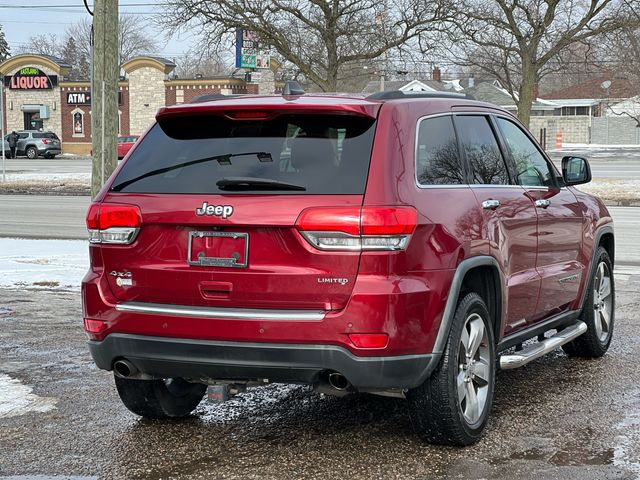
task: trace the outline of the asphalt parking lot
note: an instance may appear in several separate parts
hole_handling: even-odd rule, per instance
[[[413,435],[404,400],[362,395],[339,398],[322,396],[299,386],[271,385],[250,391],[222,405],[201,403],[193,417],[182,421],[160,422],[142,420],[125,410],[118,399],[110,374],[95,369],[85,346],[79,293],[0,289],[0,384],[8,378],[33,387],[36,411],[18,408],[0,415],[0,476],[44,479],[53,476],[136,479],[346,478],[359,479],[379,478],[596,479],[636,479],[640,477],[640,386],[637,381],[637,360],[640,349],[640,297],[640,272],[623,268],[617,272],[617,325],[611,349],[604,358],[597,360],[568,359],[560,350],[523,368],[500,373],[490,426],[484,439],[473,447],[458,449],[429,446]]]
[[[86,349],[79,292],[40,289],[0,288],[0,480],[65,478],[146,479],[297,479],[302,478],[415,479],[640,479],[640,384],[637,380],[640,351],[640,258],[636,244],[638,208],[614,207],[612,211],[618,234],[617,307],[616,330],[610,352],[600,360],[570,359],[559,350],[518,370],[500,372],[492,416],[486,436],[479,444],[465,449],[436,447],[423,443],[412,432],[406,405],[402,400],[363,395],[338,398],[319,395],[301,386],[271,385],[251,390],[221,405],[202,402],[192,417],[182,421],[160,422],[142,420],[127,411],[120,402],[110,374],[96,369]],[[83,221],[88,197],[63,198],[4,196],[0,198],[0,235],[23,236],[30,230],[38,237],[85,238]],[[62,164],[33,165],[34,170],[80,176],[88,171],[89,159],[54,159]],[[619,168],[632,178],[640,174],[636,158],[633,169],[603,161],[603,176],[618,176]],[[29,403],[9,405],[7,391],[21,390]],[[18,162],[12,168],[28,175],[32,172]]]

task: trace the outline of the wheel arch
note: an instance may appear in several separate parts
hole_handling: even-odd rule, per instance
[[[433,353],[439,356],[444,351],[451,327],[458,300],[462,294],[474,291],[482,296],[492,316],[495,340],[500,340],[503,311],[503,282],[498,263],[495,258],[488,256],[475,256],[462,261],[457,268],[452,281],[439,330],[433,348]]]
[[[613,267],[614,266],[615,242],[613,226],[609,224],[601,227],[595,232],[594,237],[593,248],[591,254],[591,258],[588,271],[588,275],[583,284],[582,291],[580,295],[580,302],[578,306],[578,310],[582,310],[586,296],[590,280],[597,266],[596,257],[599,246],[603,246],[608,253]]]
[[[609,228],[602,232],[602,233],[599,237],[597,245],[595,245],[595,249],[600,246],[604,247],[609,255],[612,265],[615,263],[615,243],[613,229]]]

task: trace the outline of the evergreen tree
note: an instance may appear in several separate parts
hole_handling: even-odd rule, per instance
[[[62,47],[61,52],[61,58],[74,69],[75,69],[78,63],[78,51],[77,46],[75,40],[72,36],[68,36],[65,42]]]
[[[4,61],[9,57],[10,53],[10,49],[8,44],[5,38],[5,34],[2,30],[2,26],[0,24],[0,62]]]
[[[80,54],[78,60],[77,69],[74,65],[74,70],[76,70],[76,79],[86,80],[90,78],[90,66],[89,61],[86,54]]]

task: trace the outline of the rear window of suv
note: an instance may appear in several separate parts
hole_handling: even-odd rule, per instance
[[[34,133],[32,134],[33,138],[38,139],[44,139],[42,138],[53,139],[58,140],[57,134],[48,132],[46,133]]]
[[[111,191],[143,193],[224,194],[262,194],[272,192],[290,194],[363,194],[368,173],[375,126],[375,119],[351,115],[303,114],[282,114],[260,120],[233,120],[220,115],[178,117],[168,118],[155,125],[141,141],[128,159],[112,184]]]

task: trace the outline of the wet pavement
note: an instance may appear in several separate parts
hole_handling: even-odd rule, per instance
[[[640,479],[640,385],[638,381],[638,360],[640,352],[640,275],[628,272],[617,275],[617,308],[616,329],[610,352],[600,360],[570,359],[559,350],[520,369],[499,373],[492,416],[486,436],[478,445],[463,449],[436,447],[423,443],[412,433],[405,401],[360,394],[341,398],[318,395],[301,386],[271,385],[254,389],[221,405],[201,403],[192,419],[163,422],[142,420],[127,411],[120,403],[110,374],[94,368],[85,345],[80,300],[77,292],[0,290],[0,478],[39,479],[61,476],[68,478],[187,479],[208,478],[338,478],[361,479],[377,478],[530,479]],[[14,387],[30,387],[40,411],[14,409],[12,414],[2,410],[3,378],[10,378]]]

